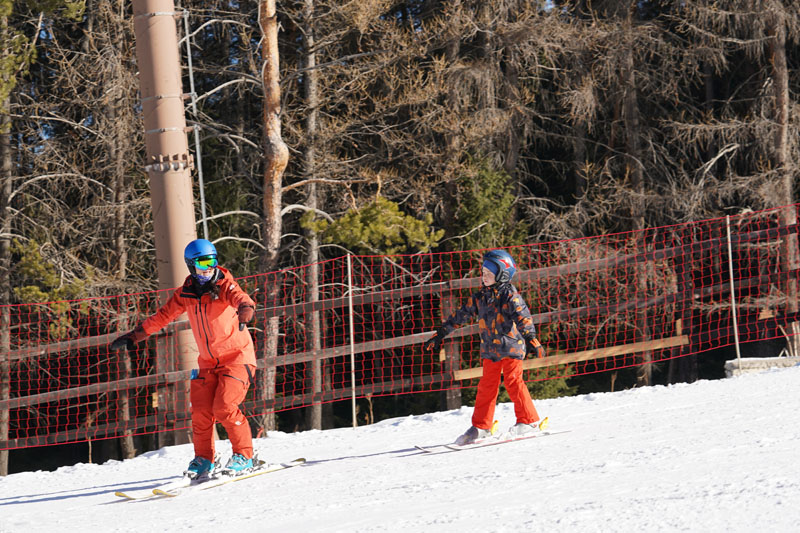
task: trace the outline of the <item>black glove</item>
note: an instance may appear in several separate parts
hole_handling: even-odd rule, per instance
[[[531,337],[533,338],[526,339],[526,351],[528,356],[531,357],[540,358],[545,357],[545,349],[536,337]]]
[[[110,350],[115,351],[125,348],[129,350],[134,349],[137,343],[145,339],[148,335],[144,331],[140,324],[133,330],[117,338],[110,345]]]
[[[117,351],[123,348],[132,349],[135,347],[135,343],[133,342],[130,332],[123,335],[114,340],[110,345],[110,349],[113,351]]]
[[[432,351],[437,354],[441,348],[442,343],[447,334],[445,329],[442,325],[442,327],[438,328],[435,335],[424,344],[424,350],[428,351]]]
[[[241,331],[245,329],[246,323],[252,320],[254,316],[254,308],[248,304],[243,304],[238,307],[239,325],[239,330]]]

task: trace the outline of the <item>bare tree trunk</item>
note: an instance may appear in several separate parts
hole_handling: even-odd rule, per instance
[[[786,23],[783,8],[779,3],[774,3],[768,17],[769,53],[773,79],[774,103],[773,166],[780,175],[777,181],[776,201],[778,205],[789,205],[793,203],[794,167],[790,158],[789,135],[789,75],[786,54]],[[781,241],[780,253],[781,271],[791,272],[797,269],[800,262],[798,258],[798,239],[796,234],[790,234]],[[798,312],[798,288],[796,279],[790,278],[783,289],[787,299],[786,314]],[[800,323],[795,322],[788,325],[787,335],[788,351],[793,356],[800,354]],[[796,209],[788,206],[779,213],[779,225],[783,227],[792,225],[797,223]]]
[[[445,157],[445,172],[449,178],[446,184],[446,193],[443,197],[443,208],[442,219],[446,221],[455,221],[458,207],[457,181],[454,170],[459,168],[459,161],[462,150],[462,138],[455,123],[451,132],[445,135],[446,148]],[[460,351],[461,345],[460,341],[454,341],[445,347],[445,361],[442,370],[450,376],[454,375],[455,371],[460,369]],[[461,389],[454,379],[452,385],[442,392],[441,401],[442,408],[448,410],[459,409],[462,405]],[[459,34],[450,35],[450,40],[446,48],[446,58],[448,66],[453,65],[458,61],[461,49]],[[452,306],[452,302],[441,300],[442,319],[446,319]],[[451,98],[450,105],[455,109],[458,105],[455,97],[456,91],[450,89]],[[454,21],[454,26],[458,27],[461,21]],[[457,6],[461,3],[455,1],[452,5]],[[455,11],[460,18],[460,9]],[[438,357],[439,353],[432,356]]]
[[[316,210],[319,204],[318,185],[313,181],[316,171],[316,144],[319,100],[318,93],[318,77],[316,67],[315,41],[313,21],[315,0],[305,0],[303,13],[304,17],[304,37],[305,57],[304,90],[307,108],[306,115],[304,166],[306,179],[310,180],[306,205],[309,209]],[[306,278],[308,285],[309,301],[318,301],[320,289],[319,270],[319,239],[314,229],[307,229],[306,234],[308,245],[307,261],[308,267]],[[306,349],[318,354],[322,347],[320,313],[315,311],[308,314],[306,328]],[[308,379],[313,398],[320,398],[323,390],[323,361],[315,358],[309,365]],[[307,426],[311,429],[322,429],[322,404],[312,399],[312,404],[308,411]]]
[[[635,231],[643,229],[645,225],[644,218],[646,208],[644,200],[645,188],[640,139],[642,134],[639,108],[637,98],[638,94],[637,90],[633,52],[633,23],[632,18],[635,6],[628,13],[623,23],[625,28],[626,37],[624,62],[622,66],[623,93],[622,100],[622,111],[625,133],[627,158],[626,171],[630,184],[632,228]],[[652,379],[651,351],[642,354],[637,372],[637,385],[642,386],[651,385]],[[643,295],[647,290],[648,263],[643,263],[636,266],[637,292]],[[651,333],[649,329],[645,309],[637,317],[637,329],[642,337],[638,341],[650,340]],[[648,244],[643,242],[643,247]]]
[[[692,383],[698,379],[697,353],[695,347],[691,344],[675,348],[673,353],[678,357],[670,358],[668,373],[668,383],[686,382]],[[677,256],[673,261],[675,276],[674,292],[681,294],[690,294],[694,286],[692,275],[693,270],[692,263],[692,253],[684,256]],[[675,334],[680,335],[684,334],[693,339],[693,298],[687,297],[676,303],[676,310],[675,315],[678,321]],[[679,246],[687,246],[687,240],[681,231],[677,231],[672,245]],[[686,352],[690,355],[680,355]]]
[[[126,220],[124,203],[127,197],[127,189],[125,177],[125,155],[116,141],[115,136],[111,134],[111,140],[109,148],[114,165],[114,173],[112,180],[114,211],[113,223],[114,227],[114,248],[117,261],[116,278],[123,281],[127,275],[127,251],[124,234]],[[115,105],[120,102],[115,99],[111,105],[107,106],[108,124],[114,124],[116,114]],[[109,88],[113,92],[117,88]]]
[[[6,91],[11,85],[11,80],[7,72],[0,74],[0,87],[5,95],[0,104],[0,400],[9,400],[11,393],[11,366],[9,358],[10,348],[10,307],[12,290],[10,277],[11,259],[11,216],[9,210],[9,204],[13,188],[12,181],[13,167],[11,139],[10,97]],[[10,410],[4,408],[0,413],[0,441],[7,441],[10,433]],[[0,449],[0,476],[8,476],[8,467],[9,451]],[[8,28],[8,20],[6,16],[0,16],[0,31],[5,35]],[[0,51],[2,59],[8,59],[11,50],[4,49]]]
[[[112,77],[109,81],[111,85],[105,88],[109,97],[104,119],[108,126],[108,149],[113,171],[112,184],[114,212],[113,221],[113,245],[117,261],[116,278],[123,281],[127,275],[127,249],[124,235],[126,222],[125,209],[124,205],[127,195],[125,175],[126,169],[125,152],[122,146],[121,135],[117,127],[117,110],[121,100],[121,87],[117,85],[117,80]],[[116,393],[117,399],[117,415],[120,422],[126,425],[131,419],[129,391],[124,389]],[[117,371],[117,379],[125,379],[131,376],[131,359],[127,350],[119,350],[116,355]],[[120,439],[120,443],[123,459],[129,459],[136,456],[132,429],[126,429]],[[121,326],[122,331],[129,331],[129,325],[126,320]],[[114,47],[120,44],[109,40],[108,45]],[[91,38],[87,36],[85,44],[90,43]],[[86,46],[91,50],[93,46]]]
[[[265,271],[274,271],[278,265],[278,258],[282,228],[281,215],[282,193],[282,177],[288,162],[289,154],[288,149],[281,136],[280,105],[278,27],[275,0],[262,0],[259,5],[259,23],[262,34],[262,55],[264,62],[262,69],[262,82],[264,90],[263,118],[264,134],[264,160],[263,205],[265,250],[261,264]],[[266,361],[266,368],[259,374],[257,395],[262,399],[268,401],[275,399],[276,370],[279,324],[279,318],[270,318],[265,329],[265,347],[263,356]],[[275,429],[275,413],[265,413],[258,422],[261,432]],[[268,287],[267,301],[276,303],[280,285],[277,281]]]
[[[586,193],[588,181],[587,170],[587,154],[586,143],[588,127],[587,129],[587,122],[583,119],[578,119],[573,127],[573,197],[577,200],[583,198]],[[585,233],[585,228],[581,228],[583,233]]]
[[[117,417],[120,422],[126,424],[131,421],[131,404],[128,389],[122,389],[117,394]],[[131,374],[132,367],[130,355],[127,349],[117,351],[117,379],[122,380],[129,378]],[[134,458],[136,454],[132,429],[125,429],[120,439],[120,443],[123,459],[129,459]]]
[[[504,157],[504,170],[513,178],[516,185],[515,192],[518,196],[521,191],[521,182],[516,171],[521,155],[523,136],[523,116],[519,109],[525,105],[520,103],[519,76],[517,65],[518,60],[511,51],[505,51],[504,55],[506,61],[504,95],[508,106],[512,108],[508,122],[507,141]]]
[[[115,233],[114,240],[114,244],[117,260],[116,278],[123,281],[127,275],[127,261],[128,257],[124,234],[125,223],[126,221],[124,204],[127,197],[127,193],[124,175],[115,176],[113,187],[114,189],[114,202],[115,206],[114,221],[114,229]],[[124,167],[121,171],[124,173]]]
[[[713,102],[715,97],[714,92],[714,81],[713,72],[711,66],[708,62],[703,62],[703,78],[705,93],[705,103],[704,101],[705,112],[710,116],[713,111]],[[705,159],[710,160],[715,152],[715,143],[709,142],[706,150]]]
[[[11,260],[10,246],[11,232],[10,215],[8,211],[9,201],[12,191],[12,165],[10,132],[11,122],[9,115],[9,102],[7,98],[3,103],[0,112],[0,400],[9,400],[11,391],[10,382],[11,367],[9,359],[10,347],[10,313],[11,291],[10,272]],[[10,410],[4,408],[0,413],[0,441],[7,441],[9,437],[10,417]],[[8,462],[9,454],[8,450],[0,450],[0,476],[8,476]]]
[[[573,167],[572,171],[573,189],[573,198],[577,201],[583,199],[587,191],[588,185],[588,173],[587,140],[590,124],[590,118],[587,113],[578,113],[574,119],[572,127],[573,143]],[[582,77],[581,84],[588,83],[592,83],[590,73],[591,67],[583,60],[579,60],[576,67]],[[580,229],[583,236],[587,233],[586,228],[584,224]],[[581,56],[585,53],[581,48],[580,54]]]

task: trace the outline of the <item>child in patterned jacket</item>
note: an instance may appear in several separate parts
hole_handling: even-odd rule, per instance
[[[482,288],[471,296],[470,301],[445,320],[434,336],[425,345],[425,349],[438,352],[445,337],[457,327],[478,318],[480,331],[480,349],[483,373],[478,385],[471,427],[456,440],[456,444],[467,444],[490,436],[493,431],[493,420],[497,396],[502,374],[507,392],[514,404],[516,423],[509,432],[514,435],[524,435],[538,430],[540,419],[523,378],[522,362],[527,354],[537,357],[544,357],[544,349],[538,339],[528,306],[511,281],[516,272],[516,264],[508,252],[501,250],[492,250],[483,255],[482,272]]]

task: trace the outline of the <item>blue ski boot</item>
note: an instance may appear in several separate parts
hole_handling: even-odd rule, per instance
[[[201,456],[196,456],[190,463],[187,469],[184,473],[184,475],[193,479],[197,479],[209,477],[217,465],[213,462]]]
[[[253,468],[254,463],[252,458],[246,458],[240,454],[234,453],[230,460],[228,462],[225,467],[224,473],[233,476],[239,475]]]

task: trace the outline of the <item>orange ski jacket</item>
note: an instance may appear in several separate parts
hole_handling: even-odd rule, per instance
[[[199,350],[198,365],[200,369],[235,364],[243,364],[256,365],[254,346],[252,338],[247,328],[240,331],[237,313],[238,307],[243,304],[255,307],[255,303],[240,287],[226,268],[218,267],[222,275],[216,282],[218,290],[218,298],[211,292],[197,293],[191,276],[187,277],[182,287],[176,289],[168,301],[153,315],[140,324],[148,336],[158,332],[186,311]]]

